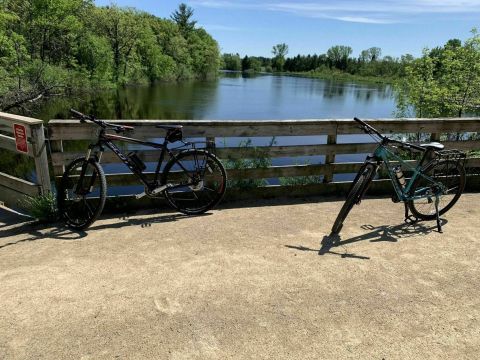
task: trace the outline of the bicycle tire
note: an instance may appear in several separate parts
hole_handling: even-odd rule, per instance
[[[183,151],[176,158],[172,158],[166,165],[163,173],[162,182],[163,185],[168,185],[164,192],[165,197],[170,206],[187,215],[194,215],[201,214],[211,209],[221,201],[226,191],[227,175],[224,167],[217,157],[208,151],[197,149]],[[178,163],[181,163],[184,169],[181,169]],[[199,159],[203,159],[200,163]],[[180,176],[180,180],[176,179]]]
[[[57,203],[60,215],[67,226],[76,230],[83,230],[87,228],[96,221],[102,212],[105,204],[107,187],[105,175],[103,170],[99,163],[93,159],[86,160],[84,156],[74,160],[67,166],[60,182],[57,194]],[[77,186],[75,181],[83,172],[84,176],[89,170],[89,165],[92,172],[86,176],[91,176],[92,182],[85,193],[80,195],[76,193]],[[98,190],[93,191],[94,183],[98,178]],[[81,169],[78,175],[74,173],[80,168]],[[82,188],[86,185],[82,184]]]
[[[331,232],[333,234],[338,234],[341,230],[343,226],[344,221],[353,207],[360,199],[366,188],[370,182],[373,178],[373,173],[375,172],[375,168],[372,164],[367,164],[363,169],[362,174],[358,177],[356,182],[352,186],[347,196],[346,200],[341,209],[332,227]]]
[[[432,163],[426,167],[423,173],[437,181],[441,182],[450,190],[455,189],[455,192],[443,195],[440,199],[439,210],[439,215],[443,215],[454,206],[464,191],[466,182],[466,176],[464,167],[457,161],[450,160],[441,160]],[[426,199],[408,200],[408,205],[413,215],[419,219],[426,220],[432,220],[436,219],[436,213],[434,203],[435,199]],[[412,187],[411,194],[414,194],[417,187],[427,186],[423,184],[430,181],[420,176],[416,180]],[[456,182],[449,182],[449,178],[451,181],[455,175]],[[453,172],[445,174],[444,169],[448,172],[453,171]],[[454,196],[446,197],[449,195],[453,195]],[[424,210],[428,208],[428,212]]]

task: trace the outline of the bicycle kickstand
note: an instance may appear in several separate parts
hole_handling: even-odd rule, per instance
[[[437,228],[439,233],[443,233],[443,232],[440,220],[439,213],[439,195],[435,196],[435,206],[436,214]]]
[[[407,202],[404,202],[405,210],[405,217],[404,222],[409,225],[411,225],[415,224],[418,220],[418,218],[413,215],[410,215],[409,212],[409,208]]]

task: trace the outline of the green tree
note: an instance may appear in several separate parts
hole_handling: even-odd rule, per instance
[[[108,87],[112,85],[151,82],[159,80],[178,80],[190,78],[203,78],[216,76],[220,61],[218,44],[203,28],[195,28],[195,21],[191,19],[194,10],[183,4],[172,15],[172,19],[164,19],[130,8],[123,8],[116,6],[96,7],[93,0],[0,0],[0,109],[7,110],[13,107],[22,108],[27,104],[49,96],[67,94],[78,89]]]
[[[285,58],[288,53],[289,49],[287,44],[283,43],[275,45],[272,49],[272,52],[274,56],[272,63],[273,63],[273,67],[278,71],[283,71],[283,70],[285,63]]]
[[[128,68],[128,64],[142,29],[141,25],[136,17],[137,11],[131,8],[121,9],[116,6],[110,6],[103,8],[98,8],[96,12],[97,22],[101,34],[105,36],[109,42],[112,50],[113,58],[113,69],[115,82],[125,83]]]
[[[172,13],[171,18],[178,26],[183,36],[188,37],[194,29],[197,22],[191,19],[194,13],[193,9],[185,4],[186,3],[181,3],[178,9]]]
[[[349,57],[352,53],[352,48],[348,46],[337,45],[332,47],[327,50],[327,57],[331,66],[335,67],[341,70],[346,70]]]
[[[224,70],[237,71],[241,71],[242,69],[242,61],[239,54],[238,53],[236,54],[223,54],[222,58],[223,60],[223,68]]]
[[[438,48],[433,51],[426,49],[423,54],[422,58],[410,62],[405,69],[406,77],[398,88],[398,105],[400,114],[411,112],[420,117],[461,116],[468,112],[477,112],[480,105],[480,36],[477,31],[473,29],[471,38],[467,40],[463,46],[456,41],[450,41],[442,48]]]

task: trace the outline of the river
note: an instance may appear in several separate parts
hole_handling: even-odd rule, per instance
[[[304,119],[313,118],[352,118],[356,116],[362,118],[392,118],[395,110],[395,101],[393,91],[390,85],[338,81],[284,76],[263,75],[248,77],[233,73],[221,75],[217,80],[202,82],[168,83],[159,83],[149,86],[135,86],[80,96],[74,99],[53,99],[45,103],[35,115],[45,120],[56,118],[68,118],[68,108],[74,107],[84,112],[95,114],[98,118],[113,119],[193,119],[226,120]]]
[[[46,120],[57,118],[69,118],[69,108],[75,108],[85,113],[93,114],[102,119],[176,119],[243,120],[293,119],[336,119],[340,118],[351,119],[355,116],[362,118],[392,118],[395,110],[395,98],[391,86],[380,84],[348,82],[285,76],[262,75],[258,76],[243,76],[237,73],[225,73],[215,80],[202,82],[160,83],[149,86],[133,86],[67,98],[53,98],[43,104],[32,116]],[[11,174],[12,164],[19,160],[13,174],[34,181],[35,177],[32,163],[22,159],[5,159],[0,162],[0,170]],[[277,137],[275,141],[276,145],[297,145],[326,143],[326,136],[305,136],[303,137]],[[325,161],[324,156],[272,159],[272,165],[285,165],[295,163],[321,163]],[[337,161],[363,161],[365,154],[337,155]],[[218,145],[238,146],[242,139],[241,138],[218,139]],[[122,164],[103,165],[107,173],[121,172],[126,170]],[[273,139],[269,138],[252,138],[252,145],[266,145]],[[355,139],[338,139],[339,143],[348,140],[358,142],[370,140],[361,135],[354,135]],[[337,174],[335,180],[347,179],[353,175]],[[153,171],[154,164],[147,164],[149,169]]]

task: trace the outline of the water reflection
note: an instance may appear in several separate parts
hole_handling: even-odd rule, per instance
[[[62,98],[52,99],[41,108],[36,115],[41,118],[46,120],[54,118],[69,118],[68,108],[74,107],[83,112],[95,114],[98,118],[113,119],[202,119],[207,117],[216,102],[217,94],[219,89],[218,80],[209,82],[188,82],[179,84],[167,83],[160,83],[149,86],[137,86],[99,92],[92,94],[86,94],[80,97],[68,99]]]
[[[73,97],[51,99],[38,109],[33,116],[46,120],[57,118],[69,118],[68,109],[72,107],[104,119],[213,119],[226,120],[241,119],[262,120],[266,119],[351,118],[355,116],[367,118],[390,118],[396,108],[392,88],[381,84],[358,83],[296,77],[233,73],[226,73],[215,81],[176,83],[159,83],[149,86],[137,86],[105,91]],[[278,145],[326,143],[324,137],[316,137],[315,141],[303,137],[295,138],[277,138]],[[289,159],[290,163],[323,163],[324,157],[309,158],[302,157],[294,159]],[[18,175],[28,179],[32,177],[32,164],[26,164],[22,167],[18,166]],[[7,160],[0,160],[0,171],[10,171],[12,158],[7,156]],[[287,159],[276,159],[275,165],[288,163]],[[346,155],[344,159],[341,155],[338,160],[352,161],[352,155]],[[252,144],[256,146],[263,144],[255,139]],[[83,143],[78,147],[85,148]]]
[[[52,99],[43,105],[34,116],[47,120],[53,118],[69,118],[68,109],[74,107],[86,112],[96,114],[99,118],[120,119],[219,119],[227,120],[236,119],[289,119],[318,118],[391,117],[395,109],[395,104],[392,87],[380,84],[357,83],[295,77],[233,73],[224,73],[218,80],[203,82],[171,83],[159,83],[149,86],[137,86],[99,92],[70,98]]]

